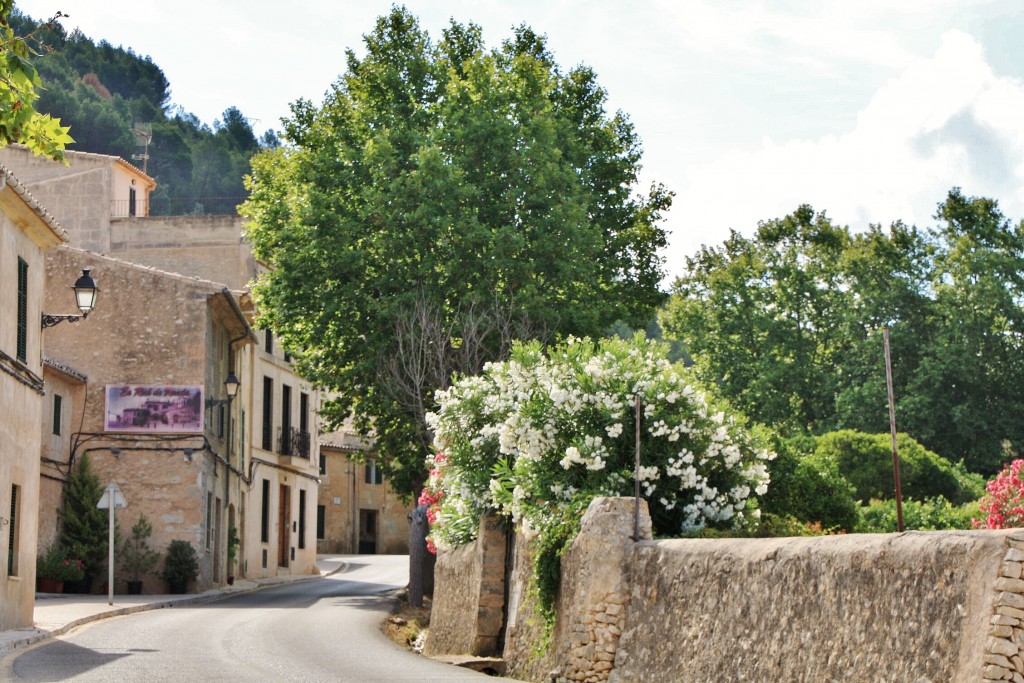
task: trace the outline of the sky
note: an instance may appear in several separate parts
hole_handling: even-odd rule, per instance
[[[644,146],[640,188],[659,181],[676,194],[664,224],[670,235],[665,267],[670,277],[684,272],[685,260],[703,245],[718,246],[733,230],[751,236],[760,221],[781,217],[805,203],[855,230],[899,220],[924,228],[933,225],[936,207],[954,185],[970,196],[992,197],[1014,223],[1024,218],[1024,24],[1024,4],[1017,0],[630,0],[409,0],[405,4],[435,39],[450,20],[480,24],[486,44],[496,46],[523,22],[544,35],[560,66],[590,65],[609,96],[608,109],[628,113]],[[210,125],[233,105],[249,118],[255,133],[280,128],[291,103],[301,98],[317,102],[345,69],[345,50],[364,54],[362,37],[393,4],[384,0],[298,0],[288,3],[259,0],[73,0],[58,5],[49,0],[15,0],[16,7],[38,20],[60,9],[71,16],[62,25],[152,58],[170,80],[172,101]]]

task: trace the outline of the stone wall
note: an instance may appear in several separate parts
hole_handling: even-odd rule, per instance
[[[506,531],[504,525],[496,518],[485,518],[481,523],[477,541],[450,552],[441,554],[435,567],[435,589],[430,629],[425,646],[425,654],[431,656],[457,654],[488,656],[498,654],[499,636],[503,627],[504,615],[503,608],[504,600]]]
[[[563,576],[556,623],[550,644],[541,656],[536,652],[542,633],[527,587],[530,571],[528,539],[519,536],[512,559],[503,651],[509,676],[534,681],[828,681],[1024,681],[1024,531],[925,532],[809,538],[633,541],[633,500],[596,499],[588,510],[580,533],[563,558]],[[455,615],[446,611],[449,577],[457,577],[463,587],[461,615],[473,613],[463,588],[473,579],[454,566],[480,551],[475,545],[440,558],[431,629],[444,630]],[[649,532],[649,520],[643,508],[641,539]]]

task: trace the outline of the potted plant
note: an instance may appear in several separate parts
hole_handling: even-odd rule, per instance
[[[234,569],[237,556],[237,551],[240,544],[240,540],[236,526],[229,526],[228,531],[227,546],[226,550],[227,556],[227,581],[228,585],[233,585],[234,579]]]
[[[37,557],[36,573],[37,579],[37,591],[45,593],[62,593],[65,582],[81,581],[84,576],[84,565],[82,561],[76,558],[68,557],[66,552],[55,543],[44,553]]]
[[[197,554],[195,548],[185,540],[172,540],[168,547],[163,569],[160,575],[169,585],[169,592],[173,594],[185,593],[188,582],[197,579],[199,574],[199,567]]]
[[[131,528],[131,535],[125,539],[120,549],[120,557],[123,569],[130,578],[127,582],[129,594],[136,595],[141,594],[142,582],[141,576],[152,570],[159,560],[160,554],[149,547],[148,540],[152,533],[152,525],[143,514],[139,514],[138,520]]]

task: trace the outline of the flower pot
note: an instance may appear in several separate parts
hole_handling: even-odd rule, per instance
[[[64,582],[64,594],[88,594],[92,592],[93,576],[91,575],[85,575],[80,581],[68,581]]]
[[[226,580],[228,585],[233,585],[235,576],[228,575]]]
[[[127,591],[129,595],[140,595],[142,591],[142,587],[143,583],[141,580],[128,580],[127,583]]]
[[[170,594],[185,594],[187,587],[187,582],[170,582],[169,580],[168,585]]]
[[[64,585],[64,582],[59,580],[46,577],[40,577],[38,580],[38,592],[45,593],[62,593]]]

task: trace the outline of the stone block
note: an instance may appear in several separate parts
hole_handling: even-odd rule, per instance
[[[1024,618],[1024,610],[1018,608],[1007,606],[998,606],[996,609],[997,614],[1015,618],[1019,620]]]
[[[1013,542],[1011,542],[1011,547],[1007,551],[1004,557],[1004,561],[1017,562],[1024,562],[1024,548],[1013,547]]]
[[[1001,570],[1001,574],[1006,577],[1018,579],[1021,578],[1023,566],[1021,562],[1004,562]]]
[[[1006,577],[1000,577],[995,580],[993,586],[994,590],[1001,591],[1006,591],[1014,593],[1024,593],[1024,580],[1020,579],[1014,579]]]
[[[1010,592],[1001,592],[996,597],[995,604],[998,606],[1008,606],[1020,609],[1024,609],[1024,595]]]
[[[989,664],[994,664],[1009,669],[1013,669],[1015,668],[1010,659],[1002,655],[988,653],[990,654],[985,654],[984,661]]]
[[[1004,638],[1000,638],[990,637],[987,642],[987,649],[989,653],[996,654],[1000,654],[1009,657],[1018,654],[1019,650],[1017,645]]]
[[[994,664],[987,664],[983,670],[983,675],[987,678],[995,680],[1002,680],[1006,675],[1010,673],[1009,670]]]

